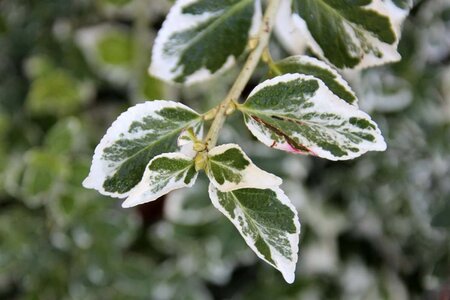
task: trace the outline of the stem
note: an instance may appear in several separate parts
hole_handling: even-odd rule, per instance
[[[245,87],[250,79],[260,60],[263,53],[269,42],[271,33],[275,20],[279,5],[281,0],[270,0],[264,15],[263,20],[257,39],[258,41],[256,47],[251,52],[245,63],[243,68],[237,78],[225,99],[219,104],[214,120],[204,141],[207,150],[212,148],[216,145],[219,133],[226,119],[227,111],[231,104],[237,102]]]

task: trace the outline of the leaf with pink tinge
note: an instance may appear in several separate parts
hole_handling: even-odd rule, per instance
[[[308,154],[332,160],[345,160],[357,157],[368,151],[383,151],[387,148],[379,129],[367,114],[361,111],[357,107],[346,102],[334,94],[323,81],[313,76],[298,74],[286,74],[263,82],[254,89],[244,104],[239,106],[244,115],[245,122],[250,131],[262,142],[270,147],[293,153]]]

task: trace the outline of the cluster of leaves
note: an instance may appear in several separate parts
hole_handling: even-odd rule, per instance
[[[122,207],[130,207],[155,200],[173,190],[193,186],[199,171],[204,169],[210,181],[209,194],[214,206],[232,221],[249,246],[259,257],[280,270],[287,282],[293,283],[297,259],[300,225],[295,208],[280,188],[282,180],[256,167],[237,144],[215,146],[224,118],[236,108],[242,113],[247,127],[258,140],[272,148],[294,153],[308,154],[332,160],[348,160],[359,156],[368,151],[385,151],[386,144],[376,123],[365,113],[358,109],[356,96],[343,78],[333,67],[312,57],[299,55],[273,62],[268,51],[268,36],[274,26],[281,0],[268,1],[264,21],[261,15],[261,0],[216,1],[212,0],[178,0],[172,7],[155,41],[150,69],[150,73],[166,81],[182,83],[186,85],[207,80],[233,66],[246,49],[252,38],[256,43],[241,74],[254,72],[253,61],[259,61],[264,49],[273,77],[256,86],[243,104],[236,102],[243,88],[234,94],[236,87],[245,86],[248,75],[239,76],[227,99],[210,112],[202,115],[181,104],[169,101],[152,101],[132,107],[114,122],[96,149],[90,173],[84,183],[84,187],[96,189],[103,194],[126,199]],[[294,27],[302,37],[306,36],[312,51],[338,68],[362,68],[398,60],[400,56],[396,49],[399,39],[400,26],[408,11],[408,4],[376,0],[362,3],[290,1],[281,9],[287,10]],[[207,136],[203,138],[203,124],[210,118],[214,120]],[[296,35],[289,40],[300,39]]]
[[[144,15],[147,26],[140,27],[142,1],[101,0],[89,4],[79,1],[52,1],[33,5],[28,2],[7,0],[0,3],[0,67],[6,76],[0,79],[0,135],[6,143],[0,143],[0,298],[89,299],[197,299],[230,298],[258,299],[327,298],[369,298],[406,299],[424,295],[426,291],[437,291],[448,279],[449,251],[448,229],[449,159],[448,59],[449,43],[443,38],[449,29],[448,4],[445,0],[421,4],[414,9],[400,45],[403,61],[395,66],[368,71],[350,80],[360,98],[359,105],[376,119],[385,136],[390,150],[380,155],[371,154],[352,162],[337,164],[309,157],[288,156],[255,142],[233,114],[223,129],[217,152],[243,148],[248,154],[239,155],[241,161],[270,170],[284,179],[283,189],[300,213],[302,222],[301,255],[294,284],[286,286],[276,272],[256,262],[254,256],[236,235],[236,231],[211,205],[207,191],[209,179],[201,173],[192,189],[171,192],[166,198],[143,206],[141,210],[127,213],[96,193],[82,188],[81,183],[88,170],[93,148],[106,128],[124,107],[141,99],[179,98],[197,110],[205,111],[226,95],[225,87],[235,75],[232,70],[222,73],[221,78],[184,89],[179,87],[168,89],[157,80],[145,75],[145,70],[133,70],[147,64],[148,24],[158,24],[170,6],[159,1],[149,1],[152,13]],[[216,185],[222,188],[235,173],[216,173]],[[311,75],[322,80],[339,99],[351,99],[351,94],[340,93],[316,73]],[[189,131],[181,131],[180,145],[187,146]],[[282,51],[278,41],[273,40],[272,51]],[[209,162],[211,172],[222,165]],[[164,218],[157,213],[162,204]],[[302,56],[300,61],[316,60]],[[262,66],[256,74],[264,74]],[[201,136],[200,128],[193,133]]]

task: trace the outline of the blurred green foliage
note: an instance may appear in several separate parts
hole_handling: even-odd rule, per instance
[[[120,209],[119,201],[82,188],[80,184],[87,174],[94,148],[108,126],[128,106],[146,99],[178,99],[204,112],[224,96],[237,70],[231,71],[213,82],[190,88],[168,87],[146,74],[152,41],[170,6],[170,1],[156,0],[37,1],[25,0],[2,0],[0,6],[0,105],[0,299],[410,299],[437,299],[449,290],[450,252],[450,39],[449,2],[444,0],[417,2],[406,23],[400,47],[403,59],[400,63],[349,76],[359,96],[362,108],[374,114],[387,139],[389,149],[383,153],[372,153],[353,161],[337,163],[273,152],[253,140],[238,119],[231,117],[221,141],[238,142],[259,166],[284,178],[284,188],[298,209],[302,225],[299,264],[296,283],[287,286],[277,271],[257,260],[236,231],[209,203],[203,179],[193,189],[173,192],[164,199],[129,210]],[[272,46],[283,53],[276,41]]]
[[[98,53],[103,62],[108,64],[117,65],[121,65],[130,66],[132,62],[133,57],[133,53],[132,40],[127,34],[123,33],[115,32],[117,33],[111,33],[102,37],[98,43]]]

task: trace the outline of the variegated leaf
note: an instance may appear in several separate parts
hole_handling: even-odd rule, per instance
[[[275,187],[281,185],[282,181],[279,177],[264,171],[255,166],[249,158],[237,144],[227,144],[218,146],[210,150],[208,154],[207,173],[210,180],[214,185],[218,189],[225,192],[236,189],[248,187],[255,187],[262,188]]]
[[[213,184],[210,184],[209,191],[210,197],[214,206],[228,218],[238,230],[250,248],[262,259],[280,271],[287,282],[290,283],[294,282],[296,265],[298,258],[298,249],[300,226],[296,210],[282,190],[277,187],[266,189],[244,188],[226,192],[222,192],[215,188]]]
[[[193,158],[180,153],[166,153],[157,156],[150,161],[146,168],[141,181],[130,193],[127,199],[123,202],[122,207],[127,208],[155,200],[173,190],[185,187],[191,187],[195,182],[198,174],[195,169]]]
[[[213,75],[230,68],[238,57],[244,52],[250,35],[257,32],[261,19],[260,0],[178,0],[170,11],[156,39],[153,50],[152,61],[149,71],[155,76],[164,80],[188,84],[209,79]]]
[[[401,25],[409,10],[403,4],[407,1],[375,0],[360,0],[356,1],[340,0],[292,0],[294,14],[293,18],[297,28],[303,33],[313,51],[340,69],[364,68],[397,61],[401,58],[397,50],[400,34]]]
[[[257,86],[252,92],[245,103],[238,108],[244,113],[246,125],[259,140],[270,147],[294,153],[309,154],[332,160],[345,160],[357,157],[368,151],[383,151],[387,148],[379,129],[369,116],[354,106],[349,104],[332,93],[321,80],[308,75],[296,74],[286,74],[266,81]]]
[[[187,106],[175,102],[155,100],[143,103],[132,107],[122,114],[118,118],[111,126],[96,148],[89,175],[82,184],[86,187],[96,189],[101,193],[109,196],[123,198],[127,197],[132,189],[141,181],[145,168],[149,161],[159,154],[176,151],[178,149],[177,140],[181,132],[189,127],[196,128],[201,124],[201,116]],[[185,150],[193,154],[192,144],[185,146]]]
[[[357,100],[356,96],[348,84],[336,70],[327,64],[315,58],[303,55],[289,57],[275,63],[276,72],[280,75],[290,73],[298,73],[313,76],[323,81],[330,90],[337,96],[350,104],[357,105]]]

